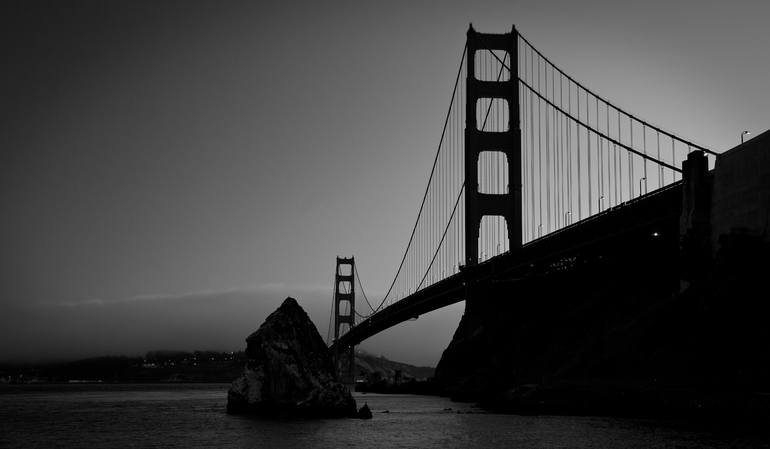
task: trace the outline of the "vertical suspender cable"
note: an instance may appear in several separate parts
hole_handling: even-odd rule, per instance
[[[622,184],[622,154],[619,152],[618,147],[614,142],[613,147],[615,155],[616,184],[615,188],[616,190],[616,200],[618,204],[623,203]],[[616,139],[618,142],[622,142],[621,134],[620,111],[616,109],[617,121],[617,135]]]
[[[576,125],[577,141],[577,190],[578,208],[578,221],[583,218],[582,213],[582,200],[581,196],[582,186],[582,174],[580,157],[581,155],[581,150],[580,127]],[[576,109],[579,120],[580,117],[580,90],[576,85]]]
[[[601,152],[602,144],[601,140],[602,136],[601,134],[599,117],[598,98],[594,97],[595,99],[595,127],[598,132],[596,134],[596,156],[597,172],[596,176],[597,208],[597,214],[600,210],[601,202],[601,160],[602,156]]]
[[[534,115],[533,92],[529,91],[529,98],[530,136],[530,184],[530,195],[531,199],[530,206],[531,224],[530,228],[531,236],[531,240],[535,239],[536,220],[535,207],[535,167],[534,163],[535,159],[534,139],[535,135],[534,130]],[[529,63],[530,74],[529,78],[531,83],[534,76],[534,65],[533,52],[530,48],[530,65]]]
[[[607,142],[607,196],[612,197],[612,177],[613,173],[610,167],[614,158],[614,153],[610,151],[610,144],[611,143]],[[607,135],[610,136],[610,107],[605,104],[604,112],[605,110],[605,117],[607,120]],[[618,198],[613,198],[607,201],[608,205],[613,205]]]
[[[546,102],[545,109],[545,143],[546,151],[545,155],[546,165],[545,169],[546,191],[546,221],[545,232],[546,234],[550,232],[551,222],[551,205],[550,182],[550,172],[551,168],[550,157],[550,145],[551,145],[549,132],[550,130],[550,115],[549,106]],[[544,67],[545,97],[548,98],[548,66],[547,63]]]
[[[633,190],[634,184],[634,167],[633,154],[628,151],[629,169],[629,192],[630,190],[629,198],[632,199],[634,198]],[[629,117],[630,141],[629,147],[634,148],[633,141],[633,121],[631,117]]]
[[[663,166],[659,164],[658,181],[658,188],[661,188],[663,185]],[[657,159],[660,160],[660,132],[656,130],[657,150]]]
[[[646,187],[648,183],[647,172],[647,159],[643,157],[643,174],[645,189],[645,194],[648,192]],[[647,152],[646,151],[646,128],[642,123],[643,139],[643,148],[644,146],[643,152],[646,156]],[[641,188],[640,184],[640,196],[642,195]]]
[[[586,147],[587,153],[587,160],[588,202],[588,216],[592,216],[592,206],[593,200],[592,193],[591,170],[592,170],[591,159],[591,151],[590,130],[586,130],[587,143]],[[589,93],[590,92],[586,91],[586,123],[590,125],[590,116]]]
[[[569,169],[569,173],[567,175],[567,195],[569,198],[569,205],[568,216],[575,209],[572,204],[572,121],[567,119],[567,165]],[[572,114],[572,81],[567,80],[567,106],[570,117]],[[566,223],[571,224],[571,220]]]

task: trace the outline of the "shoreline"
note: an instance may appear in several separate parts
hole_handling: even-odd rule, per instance
[[[466,404],[474,408],[472,413],[529,416],[562,416],[612,418],[638,420],[647,420],[663,425],[736,434],[770,435],[770,429],[766,425],[770,416],[770,393],[758,392],[751,393],[725,392],[709,395],[690,390],[680,389],[679,394],[672,394],[672,390],[661,390],[653,395],[637,391],[635,397],[627,390],[616,390],[613,395],[606,390],[600,393],[596,387],[590,390],[564,386],[557,387],[521,386],[518,392],[481,399],[460,398],[436,392],[353,390],[357,396],[364,397],[368,395],[397,396],[429,396],[447,398],[453,403]],[[214,386],[222,387],[223,397],[230,382],[148,382],[78,383],[48,382],[50,383],[0,384],[0,394],[10,394],[32,392],[100,389],[157,389]]]

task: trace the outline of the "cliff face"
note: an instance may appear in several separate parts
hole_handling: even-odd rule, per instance
[[[642,360],[627,369],[622,368],[630,362],[622,360],[622,356],[630,346],[642,344],[644,340],[635,329],[649,314],[671,299],[678,287],[676,275],[676,260],[663,257],[659,263],[653,263],[657,256],[674,250],[676,244],[670,230],[657,239],[639,242],[636,247],[616,248],[609,247],[602,255],[566,270],[559,270],[525,279],[476,286],[473,299],[466,303],[466,311],[450,345],[445,351],[437,367],[436,378],[445,391],[456,398],[477,400],[496,395],[518,385],[548,383],[564,379],[595,379],[621,376],[635,379],[641,376],[645,365]],[[653,355],[636,355],[649,362]]]
[[[242,375],[233,382],[228,394],[228,413],[253,413],[267,416],[318,417],[350,417],[356,414],[356,404],[349,391],[341,384],[336,381],[331,353],[309,317],[293,298],[287,298],[281,306],[267,318],[260,328],[246,339],[248,363]]]
[[[634,263],[631,257],[597,267],[510,284],[480,286],[477,298],[466,305],[466,313],[437,368],[436,379],[444,392],[457,399],[478,401],[516,411],[602,413],[658,414],[666,401],[673,408],[703,407],[703,392],[734,392],[741,394],[770,389],[770,332],[765,322],[770,306],[767,296],[767,263],[754,258],[755,264],[743,263],[741,272],[731,269],[717,270],[712,277],[693,283],[680,294],[677,289],[676,267],[666,263],[661,269]],[[729,257],[755,251],[756,245],[747,244],[742,250],[731,249]]]
[[[436,380],[445,393],[457,399],[472,400],[515,411],[632,414],[690,413],[734,413],[748,415],[762,408],[766,417],[770,406],[764,396],[753,393],[770,389],[770,329],[765,322],[770,310],[768,274],[770,270],[770,233],[768,229],[769,166],[750,163],[756,159],[766,160],[770,145],[770,133],[719,157],[714,173],[701,172],[692,184],[685,180],[682,223],[668,223],[653,235],[637,235],[613,243],[611,236],[604,245],[563,264],[535,274],[474,287],[463,318],[436,371]],[[730,192],[741,199],[725,200]],[[688,198],[688,189],[696,193]]]

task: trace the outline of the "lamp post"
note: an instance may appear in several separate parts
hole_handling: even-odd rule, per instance
[[[741,133],[741,142],[743,145],[744,141],[744,136],[750,135],[751,134],[750,132],[746,130]]]

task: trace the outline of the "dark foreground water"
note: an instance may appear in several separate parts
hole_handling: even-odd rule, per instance
[[[227,385],[108,385],[0,386],[0,447],[5,448],[176,448],[206,447],[211,448],[519,448],[653,448],[770,447],[757,437],[713,433],[703,430],[690,430],[646,420],[634,420],[599,417],[527,416],[484,414],[468,405],[453,403],[446,399],[428,396],[355,394],[360,407],[366,401],[374,413],[374,419],[366,421],[348,420],[281,421],[226,415],[225,410]]]

